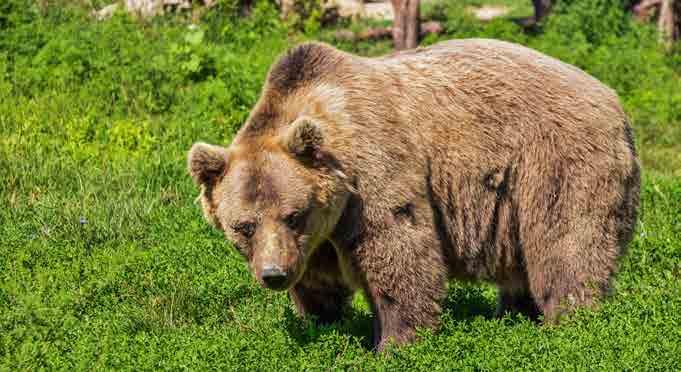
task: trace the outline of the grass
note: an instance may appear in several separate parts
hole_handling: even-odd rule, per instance
[[[523,318],[493,319],[496,291],[489,285],[450,284],[440,331],[423,334],[419,342],[375,356],[370,350],[371,316],[362,295],[355,297],[352,310],[342,322],[321,328],[295,316],[287,295],[258,288],[235,249],[205,223],[194,200],[197,194],[185,170],[185,154],[195,140],[227,144],[256,99],[267,69],[278,53],[299,40],[316,37],[333,42],[331,30],[305,34],[284,28],[276,19],[270,6],[259,5],[253,17],[240,21],[228,16],[211,16],[196,30],[177,17],[142,24],[120,15],[101,23],[91,22],[79,11],[32,7],[21,11],[22,0],[11,0],[0,8],[0,131],[0,370],[71,369],[284,369],[396,369],[471,370],[526,369],[672,370],[681,365],[681,88],[679,58],[661,52],[650,29],[621,20],[599,0],[576,1],[564,7],[536,34],[525,34],[503,19],[482,26],[451,5],[428,14],[446,20],[447,38],[475,36],[496,37],[523,43],[582,67],[615,88],[633,119],[644,170],[640,224],[615,283],[615,293],[596,311],[581,311],[556,327],[540,327]],[[367,55],[387,51],[387,43],[336,43],[343,48]]]

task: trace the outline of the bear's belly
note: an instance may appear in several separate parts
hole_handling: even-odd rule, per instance
[[[447,182],[432,185],[434,198],[440,215],[440,223],[438,227],[444,234],[444,248],[449,268],[450,277],[462,280],[477,281],[481,280],[499,283],[522,280],[526,274],[522,264],[522,253],[519,245],[517,213],[514,212],[511,192],[508,186],[510,170],[496,171],[489,172],[479,172],[450,177]]]

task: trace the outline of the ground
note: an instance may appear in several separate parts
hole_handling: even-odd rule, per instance
[[[493,318],[497,290],[487,285],[449,284],[441,329],[433,334],[424,333],[420,342],[376,356],[371,350],[371,317],[362,295],[355,296],[352,309],[343,322],[321,327],[296,317],[287,295],[259,288],[235,249],[202,219],[195,189],[186,171],[186,153],[193,142],[228,143],[256,100],[267,69],[278,53],[300,40],[320,38],[357,53],[373,55],[389,51],[389,42],[354,44],[332,40],[333,30],[320,30],[311,22],[302,33],[287,32],[266,6],[257,7],[254,18],[235,23],[209,18],[202,26],[189,28],[176,19],[141,24],[119,15],[103,23],[87,23],[80,16],[54,10],[43,16],[0,7],[0,29],[0,190],[0,370],[53,369],[356,369],[511,370],[526,369],[672,370],[681,365],[681,119],[681,58],[661,53],[651,29],[615,20],[612,9],[600,0],[574,0],[579,5],[555,16],[539,33],[523,34],[513,23],[502,19],[482,25],[453,6],[425,8],[423,14],[444,21],[447,34],[440,38],[484,36],[520,42],[582,67],[617,90],[632,118],[643,168],[641,221],[614,285],[614,294],[596,311],[580,311],[558,326],[542,327],[521,317]],[[497,3],[522,10],[518,16],[528,15],[529,3],[504,0]],[[430,36],[424,44],[438,41]]]

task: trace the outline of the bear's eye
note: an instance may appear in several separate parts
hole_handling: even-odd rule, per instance
[[[293,230],[297,230],[302,227],[303,224],[305,220],[305,213],[302,211],[296,211],[289,214],[284,218],[284,222],[289,228]]]
[[[239,234],[248,239],[252,237],[254,235],[255,229],[255,223],[251,222],[240,222],[233,225],[232,226],[233,231],[238,234]]]

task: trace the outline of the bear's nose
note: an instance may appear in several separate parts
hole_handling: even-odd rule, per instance
[[[283,288],[286,283],[287,275],[282,269],[277,266],[269,265],[264,267],[261,276],[263,281],[268,288],[276,290]]]

